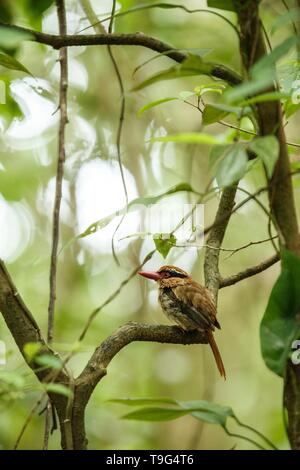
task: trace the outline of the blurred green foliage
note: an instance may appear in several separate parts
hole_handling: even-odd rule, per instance
[[[79,374],[95,347],[119,326],[130,320],[159,323],[166,321],[157,305],[155,288],[136,278],[130,281],[112,303],[103,309],[92,325],[82,345],[78,346],[76,340],[89,314],[111,294],[154,246],[153,238],[127,238],[117,244],[120,267],[113,260],[110,244],[112,231],[110,225],[87,237],[74,239],[97,220],[102,220],[125,205],[117,162],[116,137],[120,104],[119,88],[105,46],[69,48],[69,89],[68,98],[69,120],[66,143],[66,157],[61,226],[61,247],[65,247],[59,255],[57,300],[55,323],[55,346],[63,357],[71,348],[77,351],[70,365],[75,375]],[[129,345],[110,364],[107,376],[95,390],[87,410],[87,432],[91,449],[202,449],[253,448],[249,442],[237,441],[217,427],[204,424],[189,415],[175,421],[156,423],[120,420],[124,408],[107,403],[108,399],[131,396],[169,396],[177,400],[204,400],[232,407],[241,420],[263,431],[280,449],[288,448],[282,421],[280,378],[267,369],[260,354],[259,325],[280,267],[275,266],[264,273],[220,292],[219,315],[223,330],[216,336],[228,373],[227,383],[219,380],[210,352],[204,345],[186,347],[143,343]],[[57,155],[58,101],[59,73],[56,50],[28,41],[1,42],[3,31],[0,35],[1,55],[8,54],[14,67],[1,66],[0,77],[5,90],[0,119],[0,255],[6,262],[17,287],[45,334],[47,325],[49,259],[51,239],[51,223]],[[122,159],[131,200],[162,194],[185,181],[198,193],[202,193],[217,170],[210,158],[211,146],[186,140],[184,144],[172,142],[168,135],[210,133],[213,143],[217,140],[240,154],[244,150],[232,144],[238,134],[232,126],[240,125],[248,134],[240,134],[245,141],[254,130],[251,119],[236,109],[249,92],[249,84],[258,92],[266,85],[266,73],[252,76],[246,87],[227,93],[227,105],[216,92],[216,82],[206,75],[178,73],[182,69],[163,56],[147,63],[134,74],[135,70],[156,54],[143,48],[125,46],[113,48],[125,85],[126,109],[122,142]],[[208,53],[198,59],[204,72],[209,72],[211,63],[221,63],[240,73],[240,61],[236,34],[223,19],[206,12],[189,14],[181,9],[156,8],[133,12],[115,19],[115,32],[126,33],[140,31],[161,39],[180,49],[200,48]],[[7,347],[7,365],[0,365],[0,447],[11,449],[24,422],[41,392],[40,386],[24,362],[1,317],[0,337]],[[299,105],[292,98],[295,80],[299,79],[298,60],[291,40],[293,16],[278,25],[278,18],[284,11],[280,1],[266,1],[262,18],[267,31],[272,30],[273,58],[269,67],[276,63],[282,89],[287,96],[283,101],[288,123],[286,127],[288,141],[299,143],[298,125]],[[24,0],[17,2],[1,0],[0,17],[2,21],[57,33],[55,2]],[[233,216],[224,243],[225,248],[235,248],[251,241],[268,238],[268,218],[253,200]],[[155,255],[147,267],[155,269],[162,264],[179,264],[198,280],[202,279],[203,250],[174,248]],[[253,246],[234,255],[222,254],[220,268],[223,276],[237,272],[274,254],[271,243]],[[249,168],[243,167],[243,188],[251,192],[265,185],[264,147],[260,158]],[[43,416],[35,415],[20,444],[21,449],[41,449],[44,423]],[[71,34],[90,26],[78,1],[67,0],[68,30]],[[166,205],[171,207],[173,201],[193,204],[199,196],[190,191],[168,195]],[[176,79],[156,82],[144,89],[140,85],[169,68],[176,71]],[[218,202],[218,192],[205,203],[205,226],[212,222]],[[138,222],[127,216],[117,239],[138,232]],[[110,2],[92,1],[92,6],[101,19],[109,16]],[[137,0],[122,0],[117,3],[124,10],[141,5]],[[292,166],[299,167],[299,148],[290,146]],[[216,116],[227,121],[229,128],[215,121],[208,106],[223,111]],[[210,127],[204,130],[197,100],[206,110],[206,122]],[[59,448],[59,435],[55,432],[50,441],[50,448]],[[198,2],[190,0],[183,4],[190,9],[199,8]],[[234,13],[225,10],[221,13],[235,24]],[[182,92],[190,92],[183,99],[160,102],[168,97],[182,97]],[[243,192],[238,192],[237,203],[244,198]],[[299,201],[299,185],[295,190],[295,198]],[[269,164],[271,173],[277,153]],[[225,177],[234,180],[225,167]],[[261,201],[267,205],[266,195],[262,193]],[[225,3],[210,1],[212,7]],[[206,90],[205,97],[198,90]]]

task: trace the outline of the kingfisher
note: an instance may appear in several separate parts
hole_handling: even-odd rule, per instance
[[[179,327],[185,331],[197,330],[206,332],[208,341],[213,353],[217,367],[221,376],[226,380],[226,375],[224,366],[221,355],[214,338],[213,333],[216,328],[220,329],[220,325],[216,317],[217,313],[215,303],[209,290],[197,282],[193,280],[191,276],[181,268],[169,265],[171,266],[163,266],[157,271],[139,271],[139,275],[157,282],[159,289],[159,294],[158,299],[161,307],[164,313],[171,321],[176,323]]]

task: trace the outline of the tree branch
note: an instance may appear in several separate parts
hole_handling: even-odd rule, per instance
[[[213,225],[209,233],[207,241],[208,246],[205,251],[204,270],[206,287],[211,291],[216,303],[217,301],[218,293],[220,281],[219,264],[220,249],[222,244],[226,229],[228,225],[234,206],[234,202],[237,189],[237,184],[224,189],[220,201]]]
[[[226,278],[220,278],[219,285],[219,289],[233,285],[245,279],[260,273],[264,271],[276,263],[280,260],[279,256],[276,254],[272,256],[272,257],[257,265],[246,269],[234,275],[230,276]]]
[[[185,332],[176,326],[153,325],[131,322],[121,327],[110,336],[102,342],[100,346],[96,349],[83,371],[76,380],[76,387],[80,387],[84,390],[85,402],[87,402],[91,394],[98,383],[106,374],[106,368],[114,357],[118,353],[126,346],[131,343],[137,341],[142,341],[164,343],[181,344],[185,345],[192,344],[207,344],[207,337],[205,332],[194,331],[190,332]]]
[[[291,178],[289,158],[283,123],[281,103],[275,101],[257,104],[257,110],[259,133],[264,136],[273,134],[277,137],[279,145],[279,155],[269,187],[269,204],[280,236],[281,244],[300,258],[300,238]],[[246,5],[238,9],[238,19],[240,27],[240,47],[244,68],[248,72],[254,63],[260,60],[267,53],[261,29],[258,2],[254,0],[249,0]],[[299,388],[293,386],[295,382],[300,383],[300,369],[295,367],[288,359],[285,372],[287,379],[284,383],[284,402],[288,415],[288,434],[290,442],[292,448],[300,450],[300,418],[298,406],[300,399]],[[277,84],[272,86],[270,91],[277,90]]]
[[[62,185],[64,172],[65,152],[65,127],[68,121],[67,114],[67,88],[68,84],[67,61],[67,50],[65,47],[59,50],[60,74],[59,107],[60,111],[59,136],[58,141],[58,157],[56,177],[55,200],[53,214],[52,241],[50,272],[50,293],[48,309],[48,334],[47,338],[50,343],[53,339],[53,334],[54,312],[56,296],[57,255],[59,239],[60,211],[62,196]],[[64,1],[62,0],[57,0],[57,12],[59,23],[59,28],[60,34],[66,34],[66,15]]]
[[[179,63],[183,62],[187,57],[187,55],[174,49],[172,46],[157,39],[146,35],[141,32],[130,34],[113,34],[77,35],[55,35],[38,32],[30,29],[18,26],[5,24],[0,21],[0,26],[30,34],[29,39],[39,43],[51,46],[55,49],[59,49],[63,47],[77,46],[116,45],[141,46],[150,49],[159,53],[165,53],[166,56]],[[236,85],[241,83],[241,77],[230,69],[222,65],[217,64],[213,64],[213,68],[210,74],[216,78],[222,79],[232,85]]]

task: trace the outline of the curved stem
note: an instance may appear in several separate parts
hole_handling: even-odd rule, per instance
[[[258,443],[252,439],[242,435],[235,433],[230,432],[225,425],[223,428],[227,435],[231,436],[232,437],[236,437],[249,442],[258,448],[258,449],[263,450],[268,450],[266,449]]]
[[[242,427],[251,431],[264,440],[269,446],[275,450],[279,450],[268,438],[259,431],[254,428],[251,426],[243,423],[236,417],[234,417],[235,421]]]

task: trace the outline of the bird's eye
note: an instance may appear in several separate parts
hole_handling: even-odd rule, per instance
[[[168,271],[164,271],[163,273],[163,277],[165,278],[169,278],[170,277],[170,273]]]

